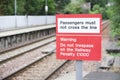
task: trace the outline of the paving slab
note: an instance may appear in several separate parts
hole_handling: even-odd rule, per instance
[[[120,73],[108,72],[91,72],[91,73],[85,76],[83,80],[120,80]]]
[[[108,72],[93,72],[89,73],[83,72],[83,78],[84,76],[83,80],[120,80],[120,73]],[[69,73],[59,77],[56,79],[54,80],[76,80],[76,76],[75,72],[70,72],[72,73]]]
[[[59,77],[56,79],[54,80],[76,80],[76,72],[75,71],[70,73],[69,73]],[[87,75],[89,73],[87,72],[83,72],[83,77]]]

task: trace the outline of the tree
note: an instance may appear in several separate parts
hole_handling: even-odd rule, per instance
[[[69,4],[65,7],[64,12],[66,14],[77,14],[82,13],[82,9],[80,8],[80,4],[75,4],[71,3]]]
[[[55,0],[56,6],[56,12],[58,12],[63,13],[65,6],[69,4],[71,1],[72,0]]]
[[[24,7],[25,5],[25,0],[17,0],[17,15],[24,15],[25,11],[26,11]]]
[[[5,14],[3,15],[14,15],[15,14],[15,10],[14,6],[15,8],[14,4],[14,0],[1,0],[0,3],[1,1],[0,8],[1,15]],[[25,10],[24,7],[25,3],[24,0],[17,0],[17,14],[21,15],[22,14],[23,14]]]
[[[0,15],[4,14],[3,13],[3,11],[1,10],[3,10],[2,6],[3,0],[0,0]]]
[[[107,8],[104,9],[103,7],[99,7],[101,6],[97,4],[96,5],[95,4],[90,12],[92,14],[102,14],[102,18],[105,19],[109,18],[108,17],[105,9]]]
[[[14,2],[13,4],[14,0],[2,0],[0,5],[0,9],[2,12],[1,13],[5,15],[9,15],[9,14],[13,15],[14,13]]]
[[[113,3],[112,10],[112,15],[111,19],[112,23],[111,29],[113,33],[114,37],[115,35],[119,35],[120,37],[120,0],[113,0],[112,3]]]
[[[40,14],[43,7],[43,4],[44,0],[26,0],[25,9],[25,11],[26,9],[25,14],[30,15],[36,15]]]
[[[72,0],[72,2],[67,5],[66,6],[64,10],[64,13],[71,14],[77,14],[84,13],[88,13],[89,9],[85,9],[85,7],[83,6],[85,3],[85,1],[83,0]]]
[[[113,14],[112,7],[112,6],[107,6],[106,9],[107,7],[106,12],[108,17],[110,20]]]
[[[56,8],[55,3],[55,1],[53,0],[47,0],[48,12],[47,13],[48,15],[52,15],[56,13],[56,11],[54,10],[56,10],[55,6]],[[44,0],[42,4],[43,4],[41,8],[41,10],[40,14],[45,15],[46,14],[45,11],[45,2],[46,4],[45,0]]]
[[[108,0],[85,0],[86,2],[90,2],[91,4],[91,8],[92,10],[93,6],[97,4],[98,5],[101,7],[105,7],[108,2]]]
[[[102,14],[102,18],[104,19],[108,19],[107,13],[106,10],[109,9],[105,6],[108,4],[109,0],[85,0],[86,2],[90,2],[91,4],[91,6],[90,13],[95,14]]]
[[[17,15],[45,15],[45,2],[46,0],[21,0],[16,0],[17,2]],[[15,12],[14,7],[14,0],[0,0],[0,15],[14,15]],[[49,7],[48,15],[55,14],[55,1],[53,0],[48,0],[46,1],[48,1],[48,9]]]

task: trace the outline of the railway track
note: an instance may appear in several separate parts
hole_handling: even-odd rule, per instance
[[[52,41],[55,41],[55,38],[50,38],[53,36],[50,36],[44,39],[38,40],[40,41],[35,41],[31,43],[21,46],[14,48],[13,48],[10,50],[0,53],[0,63],[1,63],[7,60],[20,55],[25,53],[26,52],[33,50],[48,43]],[[46,40],[45,41],[45,39],[46,39]]]
[[[22,69],[23,69],[28,66],[41,59],[47,56],[53,52],[53,49],[50,53],[46,54],[41,54],[41,51],[40,53],[39,48],[44,46],[51,42],[55,41],[55,36],[51,37],[50,37],[40,41],[36,42],[32,44],[27,45],[11,50],[8,52],[7,52],[0,54],[0,80],[7,78],[9,76],[10,76],[15,73],[21,70]],[[37,52],[34,51],[38,50],[37,51]]]
[[[102,32],[107,28],[110,23],[110,22],[111,21],[107,20],[103,22],[102,25]]]
[[[52,77],[51,76],[55,75],[56,72],[60,69],[68,62],[70,61],[66,60],[64,62],[57,67],[44,78],[43,80],[50,80],[48,79]]]
[[[28,44],[28,45],[15,48],[13,49],[15,50],[10,50],[6,52],[4,52],[1,54],[0,55],[0,79],[3,80],[20,80],[24,79],[24,80],[28,79],[32,79],[32,77],[30,77],[34,75],[33,79],[36,79],[34,78],[41,80],[48,80],[52,75],[56,75],[57,74],[53,74],[57,71],[62,67],[69,61],[65,60],[63,61],[59,60],[56,60],[54,51],[55,49],[55,48],[50,52],[46,54],[44,54],[41,52],[43,49],[44,48],[39,49],[39,48],[44,46],[53,41],[55,41],[55,37],[48,37],[50,38],[45,38],[45,41],[44,39],[39,42],[39,41],[31,43],[33,44]],[[107,27],[109,25],[108,22],[110,21],[107,21],[102,24],[103,25],[105,26],[102,29],[103,32]],[[31,74],[26,79],[24,76],[28,75],[29,72]],[[37,73],[33,72],[34,70],[35,69],[36,72],[37,70]],[[37,78],[34,74],[38,74]],[[48,67],[48,66],[51,66],[49,70]],[[42,65],[45,65],[47,66],[43,66],[43,67],[42,69]],[[39,65],[39,67],[35,67],[37,66]],[[53,62],[55,63],[50,63]],[[38,70],[41,69],[43,70]],[[8,55],[9,53],[9,57]],[[34,66],[35,68],[33,68]],[[28,57],[25,57],[26,56]],[[30,70],[32,71],[29,71]],[[49,72],[46,72],[47,71]],[[46,73],[48,74],[45,74]]]
[[[63,65],[67,62],[65,61],[55,60],[55,53],[54,53],[50,54],[50,55],[43,58],[44,59],[39,60],[31,65],[22,70],[21,70],[15,74],[3,80],[15,80],[13,79],[18,80],[31,80],[29,79],[36,80],[34,79],[39,80],[47,80],[51,74],[52,75],[58,68],[58,67]]]
[[[46,54],[50,54],[45,56],[44,57],[36,62],[35,62],[32,64],[23,69],[16,73],[16,74],[4,79],[5,80],[15,80],[13,79],[18,80],[22,80],[20,79],[24,80],[28,80],[31,79],[35,80],[33,79],[42,80],[48,80],[49,77],[66,63],[68,61],[62,60],[64,61],[58,60],[56,60],[55,55],[55,53],[54,52],[50,53],[52,52]],[[34,75],[34,77],[30,77],[33,76]]]

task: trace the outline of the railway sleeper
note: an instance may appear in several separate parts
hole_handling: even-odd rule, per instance
[[[111,67],[109,66],[100,66],[99,69],[106,70],[110,70]]]

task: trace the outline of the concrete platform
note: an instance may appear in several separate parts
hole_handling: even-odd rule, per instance
[[[120,80],[120,73],[106,72],[93,72],[85,76],[83,80]]]
[[[89,73],[83,72],[83,75],[84,79],[82,80],[120,80],[120,73],[106,72],[92,72],[88,74]],[[75,72],[70,72],[72,73],[69,73],[60,77],[54,80],[76,80],[76,76]]]
[[[38,26],[34,27],[36,26],[24,28],[11,30],[0,32],[0,37],[4,37],[14,35],[26,33],[40,30],[49,29],[47,28],[51,29],[49,28],[55,28],[55,24],[50,24],[52,25],[44,25]]]
[[[54,79],[57,80],[75,80],[76,78],[76,72],[75,71],[70,73],[69,73],[65,75],[58,77],[60,78]],[[83,72],[83,77],[87,75],[88,73],[87,72]]]

